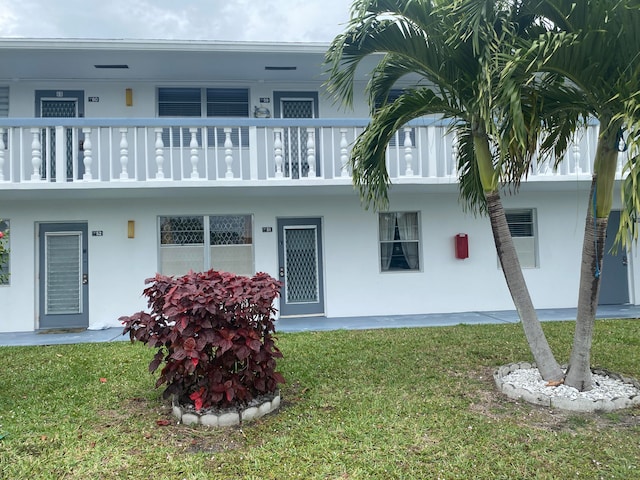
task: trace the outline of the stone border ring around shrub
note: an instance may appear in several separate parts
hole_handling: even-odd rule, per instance
[[[179,405],[174,398],[172,401],[172,413],[179,421],[186,425],[195,425],[199,424],[209,427],[226,427],[240,425],[260,418],[279,409],[281,402],[281,397],[278,390],[272,395],[265,395],[254,399],[247,405],[241,408],[213,409],[202,409],[199,413],[192,407]]]
[[[624,409],[640,405],[640,384],[637,380],[600,369],[592,369],[594,384],[592,391],[580,392],[576,389],[565,385],[553,386],[547,386],[545,381],[541,377],[535,365],[527,362],[520,362],[502,366],[494,371],[494,379],[498,390],[510,398],[516,400],[523,400],[532,404],[569,411],[585,413],[606,412]]]

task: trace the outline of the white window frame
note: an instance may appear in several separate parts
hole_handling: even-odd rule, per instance
[[[194,264],[191,268],[195,271],[206,271],[212,268],[227,271],[229,270],[217,267],[225,264],[224,259],[231,257],[234,250],[243,249],[248,250],[244,271],[231,271],[233,274],[252,276],[255,272],[254,245],[254,220],[252,214],[226,214],[184,215],[160,215],[157,222],[158,240],[158,271],[163,274],[174,275],[182,275],[187,273],[188,268],[184,271],[168,271],[163,266],[163,259],[170,249],[190,248],[199,256],[200,254],[203,262],[200,266]],[[212,232],[211,225],[214,218],[223,218],[225,217],[244,217],[250,223],[241,242],[223,243],[212,242]],[[174,231],[164,231],[163,227],[166,219],[190,219],[201,219],[202,231],[197,231],[202,237],[200,242],[175,243],[163,242],[167,235],[173,235]],[[218,257],[214,253],[215,249],[225,254]]]
[[[250,111],[251,93],[248,87],[172,87],[165,86],[156,88],[156,113],[159,118],[216,118],[233,117],[250,118]],[[179,96],[173,102],[161,102],[160,97],[163,90],[173,90],[189,91],[193,94],[197,93],[200,101],[194,102],[180,101]],[[248,127],[241,127],[232,129],[231,138],[233,144],[237,146],[241,143],[243,147],[248,147]],[[239,102],[225,101],[226,96],[216,97],[216,92],[220,93],[224,91],[230,92],[234,91],[246,93],[246,110],[242,112],[245,102]],[[217,132],[213,135],[214,128],[208,128],[208,145],[213,147],[216,143],[220,146],[224,145],[225,135],[221,128],[216,128]],[[209,115],[209,106],[215,107],[216,105],[239,106],[239,110],[234,111],[230,114],[223,112],[213,112]],[[171,103],[176,106],[178,113],[161,114],[161,103]],[[194,106],[199,105],[199,115],[193,115],[179,112],[181,106]],[[174,129],[172,143],[175,148],[180,145],[179,129]],[[189,142],[189,135],[188,130],[183,128],[182,137],[183,146],[187,146]],[[169,134],[166,130],[163,136],[165,146],[169,146]],[[198,132],[198,143],[202,146],[202,134]]]
[[[378,212],[378,263],[381,273],[391,273],[422,272],[422,240],[420,211],[395,211],[393,212]],[[416,222],[415,229],[416,238],[402,239],[396,239],[396,236],[403,236],[399,233],[400,228],[397,222],[402,216],[408,214],[415,215]],[[383,231],[383,217],[390,218],[393,216],[393,228],[393,233],[390,231]],[[410,243],[414,245],[413,250],[409,252],[403,250],[401,254],[394,253],[398,248],[403,249],[402,244]],[[401,255],[405,257],[399,261],[407,265],[403,268],[394,264]],[[384,250],[384,245],[388,245],[386,253]],[[387,238],[393,234],[393,239]],[[416,263],[412,267],[411,263]]]
[[[516,208],[512,209],[505,209],[505,213],[515,248],[522,268],[525,269],[532,269],[539,268],[538,243],[537,213],[536,209],[530,208]],[[526,222],[514,222],[513,215],[530,215],[530,220]],[[530,230],[531,235],[527,235],[527,230]],[[513,216],[510,223],[510,216]]]

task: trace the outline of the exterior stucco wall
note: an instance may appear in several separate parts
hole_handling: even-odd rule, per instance
[[[420,272],[380,273],[377,214],[363,210],[356,195],[348,193],[277,196],[235,196],[226,198],[205,193],[192,194],[187,198],[176,197],[128,199],[24,201],[8,202],[3,205],[3,216],[11,220],[11,285],[0,287],[0,331],[27,331],[37,328],[37,251],[36,222],[88,221],[89,236],[90,327],[118,326],[118,318],[147,307],[141,295],[145,278],[153,276],[158,267],[157,216],[162,215],[253,214],[255,269],[276,276],[278,271],[276,219],[280,217],[322,217],[323,229],[326,315],[330,317],[513,309],[512,303],[499,268],[487,219],[463,213],[456,192],[445,193],[395,193],[391,198],[390,211],[419,211],[421,229]],[[583,193],[548,193],[544,195],[527,193],[505,198],[505,208],[536,208],[540,268],[524,270],[536,308],[572,307],[576,305],[579,269],[584,223]],[[468,233],[470,257],[465,260],[454,259],[453,236],[457,233]],[[135,239],[127,238],[127,220],[135,220]],[[102,230],[103,237],[91,237],[92,230]],[[633,285],[638,284],[633,273],[631,296],[636,299]],[[262,232],[262,227],[272,227],[272,232]]]
[[[152,118],[157,116],[156,107],[156,87],[229,87],[248,88],[250,100],[250,115],[253,115],[253,107],[260,105],[260,97],[270,98],[271,103],[266,105],[274,115],[273,91],[295,92],[300,91],[319,91],[319,114],[321,118],[366,118],[369,114],[364,95],[364,85],[357,84],[354,91],[354,108],[344,109],[327,94],[322,86],[322,81],[305,84],[271,84],[255,82],[240,82],[231,84],[212,81],[205,83],[200,82],[191,84],[159,82],[158,83],[117,81],[88,83],[69,81],[71,82],[22,81],[9,84],[10,100],[9,117],[31,118],[35,115],[34,94],[36,90],[83,90],[85,94],[85,118],[111,117],[120,118]],[[133,105],[129,107],[125,105],[125,88],[132,88]],[[99,97],[99,102],[89,102],[87,97]]]

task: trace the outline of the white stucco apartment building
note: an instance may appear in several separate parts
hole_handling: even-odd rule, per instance
[[[0,48],[0,229],[10,229],[9,281],[0,287],[0,332],[117,326],[119,317],[145,308],[144,280],[158,272],[172,275],[214,268],[249,275],[262,270],[285,282],[278,312],[283,316],[313,315],[319,323],[326,317],[498,310],[513,308],[495,253],[488,219],[464,213],[459,201],[454,158],[455,139],[440,120],[425,118],[400,131],[388,150],[388,168],[393,182],[389,212],[364,211],[353,187],[347,162],[351,145],[368,121],[364,90],[368,72],[365,65],[357,81],[355,111],[344,111],[325,94],[322,62],[327,45],[311,44],[1,39]],[[541,309],[576,306],[586,203],[597,130],[595,125],[578,137],[558,172],[538,163],[517,195],[503,198],[535,305]],[[635,252],[620,252],[605,259],[602,303],[637,303],[639,296]],[[616,211],[610,224],[617,228]]]

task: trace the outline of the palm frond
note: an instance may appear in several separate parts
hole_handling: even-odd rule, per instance
[[[361,200],[366,208],[372,207],[377,210],[384,209],[388,206],[388,193],[390,181],[386,163],[386,154],[388,145],[395,133],[411,120],[427,115],[439,114],[449,111],[455,111],[457,107],[450,105],[444,100],[436,95],[433,90],[426,88],[407,90],[393,102],[383,106],[375,112],[369,124],[358,137],[351,152],[350,162],[353,173],[353,182],[360,195]]]
[[[456,136],[457,162],[457,167],[459,186],[459,197],[464,210],[477,214],[486,214],[487,210],[486,199],[479,173],[478,163],[475,158],[474,143],[470,124],[467,122],[461,122],[456,124],[454,129]]]

